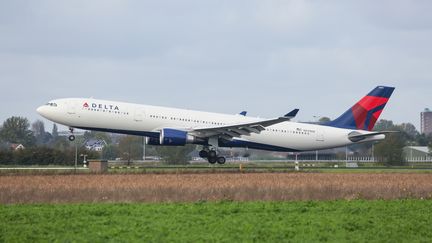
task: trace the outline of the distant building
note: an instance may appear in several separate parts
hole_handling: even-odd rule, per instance
[[[432,111],[426,108],[422,113],[421,111],[421,133],[424,134],[428,135],[432,134]]]
[[[403,154],[407,161],[414,160],[419,160],[427,158],[430,158],[431,155],[428,147],[426,146],[407,146],[403,148]]]
[[[18,150],[23,150],[26,148],[21,144],[11,144],[10,146],[11,150],[17,151]]]
[[[104,141],[106,140],[90,139],[86,141],[85,144],[86,149],[94,151],[98,151],[99,152],[103,150],[103,148],[108,144]]]

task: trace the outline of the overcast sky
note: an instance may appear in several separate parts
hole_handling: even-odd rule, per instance
[[[337,117],[377,85],[395,86],[396,90],[381,118],[393,120],[397,123],[410,122],[419,128],[419,114],[425,107],[432,107],[432,0],[333,1],[247,0],[241,1],[181,0],[129,1],[125,0],[21,1],[0,0],[0,122],[13,115],[25,116],[33,121],[39,118],[34,109],[52,99],[70,97],[90,97],[227,113],[236,113],[248,109],[250,116],[271,117],[281,116],[294,108],[301,108],[297,120],[312,121],[315,116]]]

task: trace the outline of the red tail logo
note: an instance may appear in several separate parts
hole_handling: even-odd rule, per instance
[[[326,125],[342,128],[354,129],[367,130],[372,130],[375,124],[378,119],[395,88],[393,87],[379,86],[374,89],[367,95],[364,97],[352,107],[335,120],[328,123]]]
[[[375,124],[383,110],[385,105],[389,99],[382,97],[366,96],[352,107],[352,111],[355,121],[357,129],[363,129],[372,130]]]

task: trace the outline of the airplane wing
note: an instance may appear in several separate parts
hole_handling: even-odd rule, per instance
[[[199,137],[209,137],[218,136],[221,138],[228,140],[232,140],[233,137],[248,136],[254,133],[258,134],[265,130],[266,127],[274,125],[280,123],[284,122],[289,121],[297,115],[299,109],[294,109],[294,110],[282,117],[271,119],[254,122],[233,124],[222,126],[205,127],[201,128],[192,129],[190,132],[195,135]]]
[[[374,132],[362,134],[358,132],[353,132],[348,135],[348,139],[352,141],[353,142],[357,142],[366,139],[366,138],[378,135],[385,134],[393,133],[397,133],[400,131],[380,131],[378,132]]]

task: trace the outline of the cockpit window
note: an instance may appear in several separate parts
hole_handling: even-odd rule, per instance
[[[55,103],[50,102],[46,104],[48,106],[57,107],[57,104]]]

